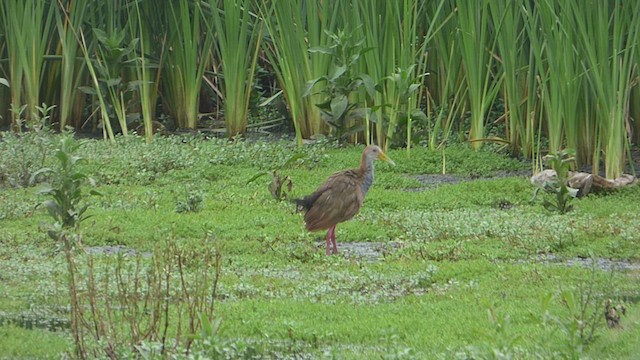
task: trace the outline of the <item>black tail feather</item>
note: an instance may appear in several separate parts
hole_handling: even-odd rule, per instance
[[[311,208],[319,196],[319,194],[315,194],[308,195],[301,199],[292,199],[291,202],[295,204],[296,204],[297,208],[296,207],[297,211],[303,211],[301,210],[307,211]]]

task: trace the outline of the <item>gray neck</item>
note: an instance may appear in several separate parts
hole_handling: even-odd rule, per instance
[[[374,169],[373,160],[369,161],[367,161],[366,168],[364,176],[364,180],[361,187],[363,195],[364,196],[372,185],[374,180]]]

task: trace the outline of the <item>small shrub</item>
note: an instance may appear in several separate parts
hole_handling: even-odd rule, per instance
[[[542,187],[535,190],[534,195],[534,199],[541,188],[547,193],[552,195],[552,197],[543,199],[543,206],[550,211],[556,211],[563,215],[574,207],[570,204],[571,200],[577,196],[577,190],[570,189],[567,185],[567,181],[569,176],[569,171],[575,159],[573,151],[569,150],[563,150],[557,153],[547,155],[544,159],[547,164],[555,171],[556,175],[555,179],[545,182]]]
[[[269,190],[274,198],[279,201],[288,199],[288,195],[292,190],[293,184],[290,176],[286,176],[282,174],[282,170],[286,168],[300,159],[304,158],[305,155],[301,153],[296,153],[291,156],[281,164],[268,171],[261,171],[256,174],[246,182],[247,185],[261,177],[268,174],[271,175],[272,180],[268,187]]]
[[[176,213],[198,212],[202,209],[203,195],[198,191],[188,191],[186,195],[186,199],[182,199],[177,201],[175,209]]]
[[[39,182],[46,181],[48,174],[35,172],[47,165],[54,150],[53,137],[51,130],[45,125],[48,121],[53,107],[48,107],[43,104],[37,107],[38,113],[33,115],[34,121],[29,131],[17,133],[8,133],[3,136],[0,145],[0,186],[9,186],[17,188],[32,186]],[[25,107],[15,111],[20,118],[25,108]],[[19,119],[18,122],[23,124],[24,120]]]

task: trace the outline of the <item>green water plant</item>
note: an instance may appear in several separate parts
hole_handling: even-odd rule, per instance
[[[373,96],[375,89],[375,84],[369,75],[357,72],[357,66],[363,55],[373,49],[364,47],[364,39],[358,40],[354,39],[351,33],[344,30],[338,30],[337,32],[328,34],[332,41],[328,46],[311,47],[308,52],[325,54],[331,57],[332,61],[328,74],[309,81],[303,93],[303,98],[316,93],[312,90],[317,83],[326,83],[325,87],[321,88],[319,92],[322,96],[322,101],[315,104],[321,111],[323,120],[331,127],[337,140],[343,140],[347,136],[364,129],[364,125],[357,121],[364,119],[371,111],[353,96],[363,89],[369,97]]]
[[[224,97],[224,108],[227,136],[231,137],[242,134],[246,131],[249,108],[253,86],[255,71],[259,53],[263,27],[262,22],[257,20],[252,13],[250,1],[220,0],[209,0],[210,14],[213,20],[210,26],[211,31],[216,33],[215,49],[222,66],[222,81],[223,85],[221,92]]]
[[[44,173],[51,173],[52,183],[41,188],[40,193],[50,198],[42,203],[54,222],[48,229],[47,233],[51,239],[62,244],[68,269],[68,286],[71,308],[71,330],[76,347],[76,354],[78,358],[85,359],[87,355],[82,337],[82,311],[79,300],[79,293],[77,284],[78,278],[78,271],[74,253],[77,245],[81,243],[81,236],[78,230],[80,223],[89,217],[86,213],[89,206],[88,199],[93,195],[100,195],[97,191],[91,189],[88,193],[83,191],[86,182],[91,182],[90,178],[78,169],[78,163],[83,159],[75,154],[82,144],[75,141],[70,134],[61,139],[59,147],[55,152],[55,157],[58,161],[58,166],[54,168],[44,168],[34,173],[34,177]]]
[[[281,94],[292,119],[298,145],[303,146],[302,139],[307,138],[320,133],[324,130],[324,126],[319,109],[314,105],[321,98],[320,94],[303,97],[304,86],[310,80],[326,74],[330,64],[330,58],[320,53],[308,52],[309,48],[327,45],[330,41],[328,34],[335,31],[340,20],[341,9],[347,2],[334,1],[312,2],[300,0],[293,1],[281,1],[261,2],[260,11],[268,36],[262,44],[274,72],[281,91],[275,94]]]
[[[6,48],[8,64],[6,68],[11,85],[10,89],[11,97],[11,105],[15,108],[23,104],[28,105],[24,120],[30,123],[40,101],[42,84],[46,67],[46,56],[52,39],[53,17],[53,6],[48,2],[36,0],[8,0],[0,2],[0,22],[4,36],[2,41],[6,43]],[[14,114],[12,121],[13,128],[18,131],[22,130]]]
[[[564,214],[574,208],[570,203],[573,198],[577,197],[578,190],[570,188],[567,184],[570,169],[575,161],[574,151],[570,150],[562,150],[558,152],[546,155],[543,160],[555,171],[556,175],[552,180],[547,181],[539,187],[534,190],[534,199],[541,188],[552,197],[543,199],[543,205],[547,210],[554,211]]]
[[[169,111],[176,121],[177,127],[195,129],[198,122],[198,115],[201,87],[205,71],[209,65],[209,54],[212,48],[214,37],[203,22],[203,11],[200,2],[195,3],[184,1],[178,2],[167,2],[168,12],[168,22],[166,26],[168,30],[166,62],[163,63],[162,94]]]
[[[279,201],[284,200],[288,198],[288,193],[292,192],[293,183],[289,175],[283,175],[282,170],[306,156],[302,153],[296,153],[291,156],[281,164],[267,171],[261,171],[252,176],[246,183],[247,185],[266,175],[270,175],[272,180],[269,184],[268,188],[274,198]]]

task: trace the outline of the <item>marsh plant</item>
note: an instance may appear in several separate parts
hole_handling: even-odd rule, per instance
[[[177,200],[175,209],[176,213],[181,213],[198,212],[202,209],[203,196],[201,192],[193,190],[186,192],[186,198]]]
[[[303,97],[313,95],[312,89],[318,83],[327,83],[320,91],[324,99],[315,105],[321,110],[323,120],[332,128],[336,137],[340,140],[347,136],[364,129],[364,125],[356,122],[364,119],[370,111],[355,99],[354,95],[363,89],[370,98],[374,95],[375,87],[374,82],[369,75],[356,72],[362,56],[372,49],[363,47],[364,39],[356,41],[352,38],[352,34],[344,30],[339,30],[338,32],[328,34],[331,39],[330,45],[310,48],[308,52],[325,54],[331,57],[332,64],[327,75],[308,81]]]
[[[18,188],[32,186],[46,179],[48,175],[42,172],[35,174],[46,165],[50,159],[53,148],[51,130],[47,124],[55,106],[48,106],[44,103],[36,108],[36,112],[32,114],[29,131],[20,133],[7,133],[0,143],[0,185],[7,185]],[[16,118],[16,122],[21,126],[27,124],[23,118],[27,106],[23,106],[17,109],[12,109]]]
[[[75,141],[71,135],[66,135],[60,141],[59,147],[55,152],[55,157],[58,161],[58,166],[53,168],[43,168],[34,173],[32,177],[36,177],[41,174],[50,174],[52,182],[41,189],[40,193],[50,198],[42,203],[49,215],[54,221],[47,231],[49,237],[63,246],[68,270],[68,284],[71,309],[71,329],[76,347],[76,355],[80,358],[86,358],[86,353],[82,339],[81,324],[82,324],[81,307],[78,297],[78,271],[75,256],[75,249],[81,242],[81,236],[78,229],[81,222],[87,218],[86,211],[89,207],[88,200],[91,196],[100,194],[92,189],[89,193],[84,192],[85,183],[90,180],[87,175],[79,170],[77,165],[83,159],[75,154],[82,144]]]
[[[541,327],[549,332],[549,336],[561,335],[564,342],[564,348],[558,350],[569,358],[581,358],[588,345],[594,341],[596,332],[604,323],[602,296],[597,294],[595,286],[595,268],[592,268],[592,275],[575,289],[562,289],[556,294],[550,293],[542,299],[542,316],[540,320]],[[565,311],[562,315],[550,312],[550,303],[555,300],[563,305]]]
[[[80,313],[82,320],[83,348],[88,357],[105,357],[117,360],[130,351],[138,356],[154,353],[159,357],[182,352],[188,354],[193,343],[201,339],[198,335],[204,332],[216,333],[221,319],[214,318],[214,307],[221,269],[222,257],[218,241],[207,231],[201,242],[182,243],[173,236],[157,247],[152,254],[137,252],[134,256],[122,254],[100,258],[89,255],[87,262],[87,274],[82,285],[84,290],[79,298],[82,307]]]
[[[301,153],[297,153],[292,155],[281,164],[268,171],[260,171],[250,178],[246,183],[247,185],[266,175],[271,175],[271,181],[268,186],[269,191],[276,200],[280,201],[288,199],[288,194],[292,192],[293,184],[291,177],[283,174],[283,169],[286,169],[300,159],[304,158],[305,154]]]
[[[569,188],[567,184],[570,168],[574,164],[575,160],[574,154],[572,150],[563,150],[556,153],[550,154],[544,157],[544,161],[555,171],[556,176],[553,180],[545,182],[541,187],[535,189],[534,196],[534,200],[541,188],[546,193],[552,196],[543,200],[543,206],[548,210],[564,214],[574,208],[570,203],[577,195],[577,190]]]

